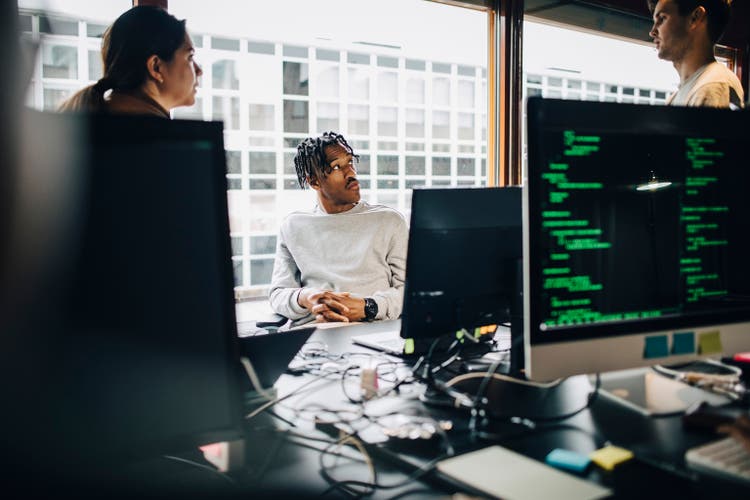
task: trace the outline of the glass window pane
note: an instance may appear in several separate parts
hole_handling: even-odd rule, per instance
[[[475,160],[472,158],[457,158],[457,175],[462,176],[473,176],[475,173]]]
[[[392,107],[378,107],[377,132],[379,136],[388,136],[393,137],[397,136],[398,126],[398,108]]]
[[[56,111],[63,101],[64,101],[74,93],[74,89],[56,89],[44,88],[43,93],[43,110],[48,111]]]
[[[274,254],[276,249],[276,235],[269,235],[265,236],[250,236],[250,251],[252,255],[269,254]]]
[[[42,51],[42,76],[46,78],[78,79],[77,47],[73,46],[54,45],[44,43]]]
[[[224,130],[239,129],[240,125],[239,97],[221,96],[215,96],[212,98],[213,110],[212,119],[215,121],[224,121]]]
[[[361,154],[359,159],[359,163],[357,166],[357,171],[359,175],[369,175],[371,172],[371,166],[370,155]],[[354,153],[357,153],[356,149]]]
[[[475,95],[474,82],[468,81],[460,81],[458,84],[458,106],[463,107],[473,108],[475,103]]]
[[[284,132],[290,132],[307,133],[309,128],[308,121],[308,101],[284,100]]]
[[[232,237],[231,240],[232,255],[241,256],[243,255],[243,251],[244,247],[243,242],[243,237]]]
[[[451,167],[451,159],[446,157],[433,157],[432,162],[432,176],[449,176]]]
[[[398,175],[399,171],[399,165],[398,156],[388,155],[378,155],[378,175]]]
[[[471,140],[474,139],[474,129],[475,131],[474,122],[474,113],[458,113],[458,138],[461,139]]]
[[[426,65],[425,61],[418,60],[412,59],[406,59],[405,64],[406,69],[424,71],[426,67]]]
[[[275,47],[273,43],[268,43],[252,41],[248,41],[248,52],[258,54],[271,55],[275,54]]]
[[[251,179],[249,184],[251,190],[267,190],[276,188],[276,179]]]
[[[317,82],[316,95],[319,97],[339,98],[340,91],[339,90],[339,66],[331,66],[323,69],[319,72],[316,82]]]
[[[433,105],[440,106],[450,106],[450,80],[447,78],[433,78]]]
[[[378,102],[383,103],[394,103],[398,101],[398,77],[397,73],[391,72],[387,72],[378,74]]]
[[[409,104],[424,104],[425,100],[425,84],[424,79],[420,78],[410,78],[407,80],[406,93],[406,102]]]
[[[419,156],[405,156],[405,171],[406,175],[425,175],[425,157]]]
[[[276,153],[272,152],[263,152],[249,151],[249,174],[274,174],[276,171]]]
[[[347,62],[354,64],[364,64],[366,65],[370,63],[370,54],[357,53],[353,52],[347,52]]]
[[[330,50],[322,49],[316,49],[316,58],[320,60],[335,61],[340,61],[340,55],[339,51]]]
[[[433,111],[433,117],[432,134],[434,138],[446,139],[450,138],[450,112],[446,111]]]
[[[212,63],[212,87],[218,89],[227,89],[234,90],[239,89],[239,82],[236,69],[236,61],[230,60],[220,60]]]
[[[232,151],[228,150],[225,151],[226,161],[226,167],[227,173],[236,174],[241,174],[241,151]]]
[[[275,130],[275,106],[272,104],[249,104],[249,129],[259,131],[271,131]]]
[[[101,24],[87,23],[87,36],[93,38],[102,38],[107,26]]]
[[[322,133],[328,131],[336,131],[340,130],[339,115],[339,104],[335,103],[317,103],[317,132]]]
[[[433,72],[450,74],[451,72],[451,65],[446,63],[441,63],[433,62],[432,67]]]
[[[283,64],[283,90],[284,94],[308,96],[308,67],[307,63],[284,61]]]
[[[352,135],[365,135],[369,134],[369,106],[355,105],[350,105],[348,108],[349,117],[348,122],[348,133]]]
[[[239,51],[240,46],[238,39],[222,38],[213,36],[215,37],[211,37],[211,48],[219,50],[235,51]]]
[[[368,71],[361,68],[349,68],[348,72],[349,80],[348,90],[349,90],[349,99],[369,100],[369,83],[370,79]]]
[[[250,260],[251,273],[250,284],[253,285],[257,285],[270,284],[273,268],[274,259],[263,259],[261,260]]]
[[[101,56],[101,52],[97,50],[88,50],[88,79],[92,81],[96,81],[103,77],[103,72]]]
[[[78,21],[67,20],[41,15],[39,18],[39,31],[42,33],[70,36],[78,36]]]
[[[425,119],[423,110],[415,109],[406,109],[406,137],[424,137],[425,133]]]
[[[242,259],[233,259],[234,283],[235,286],[243,286],[243,269],[244,265]]]

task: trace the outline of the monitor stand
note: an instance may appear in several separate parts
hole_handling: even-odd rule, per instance
[[[598,394],[643,414],[651,416],[662,416],[682,414],[690,407],[698,403],[703,402],[716,406],[727,404],[732,401],[728,397],[697,388],[657,373],[650,368],[640,368],[601,374],[601,385]]]

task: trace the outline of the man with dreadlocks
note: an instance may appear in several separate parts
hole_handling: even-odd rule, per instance
[[[294,161],[300,188],[308,186],[317,192],[317,203],[311,211],[292,212],[283,222],[280,229],[269,299],[274,311],[290,319],[292,327],[312,321],[325,322],[367,321],[399,318],[402,308],[408,234],[406,222],[400,213],[386,206],[369,204],[361,200],[356,168],[358,157],[342,135],[328,131],[319,137],[306,139],[299,144]]]

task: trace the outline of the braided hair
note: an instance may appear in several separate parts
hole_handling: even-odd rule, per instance
[[[325,178],[331,171],[326,160],[325,148],[331,146],[337,145],[343,147],[348,153],[353,155],[356,160],[360,157],[354,154],[352,147],[348,144],[344,136],[333,131],[323,133],[320,137],[309,137],[303,140],[297,147],[297,153],[294,158],[294,162],[297,176],[300,187],[304,190],[309,184],[308,179],[313,178]]]

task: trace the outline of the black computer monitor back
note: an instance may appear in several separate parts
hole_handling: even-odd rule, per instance
[[[62,321],[56,334],[56,378],[50,381],[50,411],[55,415],[58,449],[80,461],[102,463],[122,461],[190,449],[198,445],[238,436],[241,422],[241,400],[237,382],[238,357],[227,208],[224,149],[221,123],[174,121],[151,117],[118,116],[66,117],[52,117],[84,128],[84,163],[81,176],[80,224],[73,256]]]
[[[510,321],[513,301],[518,291],[516,275],[517,266],[522,254],[521,237],[521,188],[496,188],[414,189],[413,194],[401,336],[405,338],[428,338],[467,329]]]

